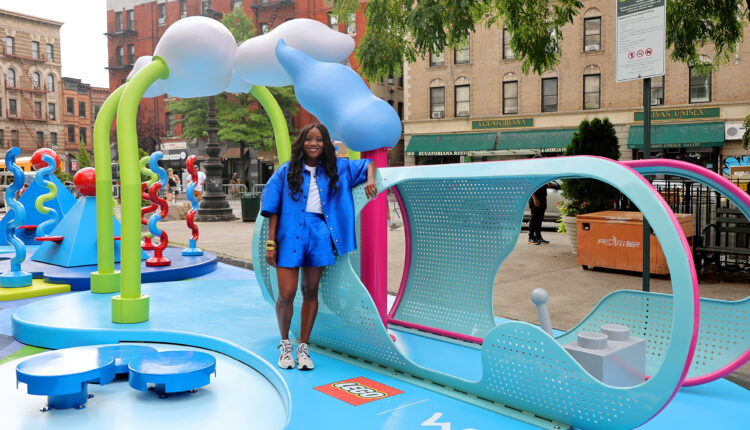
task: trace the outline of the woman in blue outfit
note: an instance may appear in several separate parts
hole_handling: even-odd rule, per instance
[[[324,267],[334,263],[336,255],[342,255],[356,249],[354,225],[354,209],[351,188],[366,181],[365,192],[368,198],[374,198],[378,192],[375,182],[376,166],[368,160],[337,159],[328,131],[322,124],[310,124],[304,128],[292,146],[291,160],[280,167],[269,180],[263,191],[261,214],[269,219],[268,239],[266,243],[266,262],[276,268],[279,292],[276,304],[276,314],[281,338],[279,367],[289,369],[295,366],[292,345],[288,337],[300,268],[302,268],[301,287],[302,295],[300,343],[297,349],[297,367],[301,370],[310,370],[314,368],[307,345],[318,310],[318,288]]]

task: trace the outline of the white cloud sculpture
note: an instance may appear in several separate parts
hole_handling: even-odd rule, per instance
[[[140,56],[135,62],[133,68],[126,78],[129,80],[139,71],[144,67],[153,61],[153,56]],[[163,90],[154,83],[144,92],[143,98],[150,98],[160,96],[164,94],[164,90]]]
[[[236,50],[234,62],[235,72],[240,78],[255,85],[278,87],[292,85],[292,79],[276,58],[275,49],[278,40],[283,39],[288,46],[298,50],[319,61],[334,63],[340,63],[346,60],[353,51],[355,46],[354,38],[331,29],[321,22],[309,19],[293,19],[282,24],[266,34],[249,39],[241,44]]]
[[[253,86],[254,85],[250,83],[241,78],[234,69],[232,73],[230,82],[225,90],[226,92],[231,93],[248,93]]]
[[[224,91],[229,83],[231,78],[234,56],[237,47],[235,39],[229,30],[218,21],[206,17],[194,16],[179,20],[170,26],[161,37],[154,51],[154,56],[159,56],[167,63],[170,73],[167,79],[157,81],[158,87],[171,96],[185,98],[215,95]]]

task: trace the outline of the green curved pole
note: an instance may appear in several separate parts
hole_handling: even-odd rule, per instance
[[[140,101],[148,87],[159,79],[166,79],[169,75],[169,69],[163,59],[155,56],[152,62],[140,70],[126,85],[117,110],[117,131],[119,162],[120,160],[122,225],[121,244],[121,295],[112,297],[112,321],[116,323],[137,323],[149,320],[149,296],[141,294],[141,263],[140,232],[141,185],[138,152],[136,119]]]
[[[97,237],[97,253],[98,271],[91,273],[91,293],[110,293],[119,291],[120,285],[120,271],[115,271],[113,221],[112,177],[110,143],[110,131],[125,85],[121,85],[109,96],[101,107],[95,123],[93,137],[96,178]]]
[[[262,86],[253,86],[249,92],[256,97],[268,115],[271,122],[276,143],[279,164],[282,164],[290,159],[291,155],[291,145],[286,120],[280,107],[273,96],[267,88]]]

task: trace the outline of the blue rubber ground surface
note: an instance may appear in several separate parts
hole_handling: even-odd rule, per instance
[[[275,387],[290,414],[288,428],[299,429],[322,428],[333,429],[393,429],[440,428],[427,426],[431,422],[451,422],[450,429],[524,429],[532,426],[410,383],[366,366],[362,367],[313,351],[316,367],[314,371],[281,370],[276,367],[278,337],[273,307],[263,300],[253,275],[248,270],[220,268],[209,277],[188,281],[143,285],[143,292],[151,296],[151,318],[148,322],[126,326],[110,323],[109,296],[84,292],[66,294],[36,301],[15,311],[12,330],[18,340],[25,343],[52,348],[131,341],[161,342],[191,345],[227,354],[257,370]],[[662,414],[641,428],[651,429],[686,428],[742,429],[750,420],[750,392],[724,379],[701,386],[682,389]],[[397,342],[415,361],[427,366],[473,379],[478,376],[479,350],[473,349],[393,330]],[[314,389],[356,377],[363,377],[404,392],[358,406],[353,406]],[[0,388],[15,383],[0,378]],[[37,428],[59,428],[51,424]],[[157,428],[146,423],[140,428]],[[260,428],[248,422],[246,428]],[[318,428],[312,423],[325,423]]]
[[[195,256],[187,257],[181,255],[182,248],[166,248],[163,254],[173,262],[170,266],[160,267],[150,267],[145,265],[145,259],[141,265],[141,278],[143,283],[162,282],[193,278],[213,272],[216,267],[217,259],[214,254],[207,252],[202,256]],[[43,279],[47,282],[69,284],[74,291],[90,290],[90,274],[97,269],[95,265],[66,268],[58,266],[29,260],[33,253],[27,253],[27,259],[22,264],[22,269],[32,273],[43,273]],[[10,260],[0,260],[0,273],[10,270]],[[153,256],[153,251],[146,251],[149,256]],[[115,268],[119,271],[119,263],[115,263]]]

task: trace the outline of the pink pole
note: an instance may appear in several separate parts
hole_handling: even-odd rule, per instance
[[[387,194],[379,190],[379,195],[365,206],[361,213],[361,279],[368,290],[377,308],[383,324],[387,325],[387,229],[386,216],[388,208],[387,199]],[[382,148],[374,150],[363,152],[361,158],[367,158],[372,160],[378,168],[387,167],[388,148]]]

